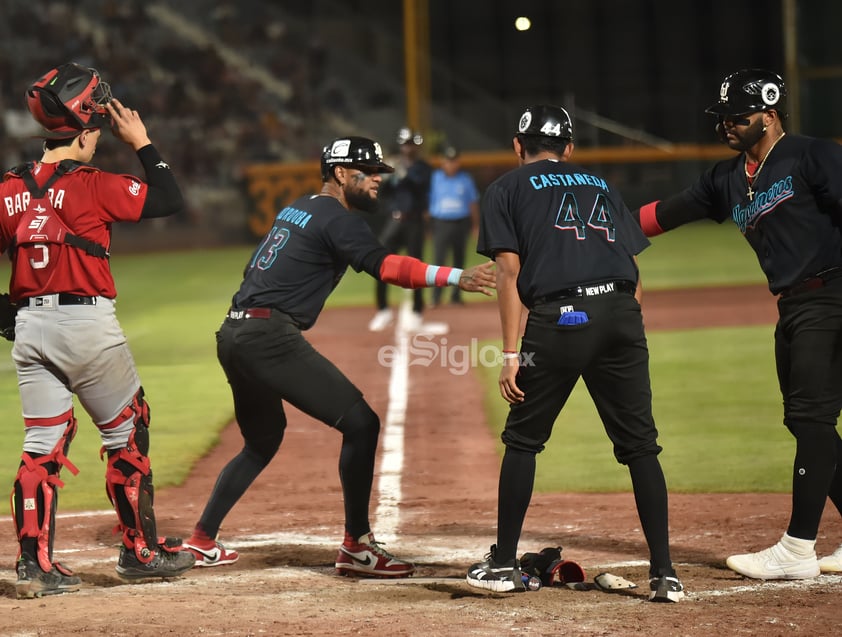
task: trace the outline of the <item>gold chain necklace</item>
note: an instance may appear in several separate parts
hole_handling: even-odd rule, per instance
[[[786,133],[782,132],[780,136],[774,141],[760,163],[756,171],[751,175],[748,170],[748,155],[746,155],[744,165],[744,171],[748,189],[746,194],[751,202],[755,194],[751,187],[752,182],[756,180],[764,166],[772,150],[775,146]]]

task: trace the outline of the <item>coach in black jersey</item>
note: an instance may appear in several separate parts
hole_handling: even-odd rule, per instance
[[[466,576],[469,585],[495,591],[523,590],[517,547],[533,487],[537,453],[542,451],[559,413],[580,377],[584,380],[614,447],[615,458],[629,468],[640,519],[650,552],[650,600],[673,603],[683,598],[683,587],[672,566],[669,547],[667,490],[658,455],[657,431],[652,416],[647,344],[641,315],[636,255],[649,245],[617,191],[592,171],[568,162],[573,151],[572,126],[567,112],[561,107],[541,105],[528,108],[521,117],[513,145],[522,165],[490,184],[482,200],[478,252],[496,260],[498,271],[497,286],[503,336],[503,367],[499,380],[501,393],[511,406],[502,436],[505,452],[500,471],[497,540],[485,562],[473,565]],[[517,348],[523,305],[529,310],[521,347]]]
[[[705,111],[718,117],[716,129],[721,141],[740,153],[711,167],[690,188],[668,199],[647,204],[635,212],[645,233],[650,237],[697,219],[710,218],[720,223],[732,219],[756,253],[772,294],[779,295],[775,347],[778,377],[784,403],[784,423],[796,440],[791,517],[785,534],[777,545],[759,552],[728,557],[727,566],[745,576],[761,579],[798,579],[815,577],[821,572],[842,572],[842,546],[829,556],[817,561],[815,541],[827,496],[842,513],[842,440],[835,429],[842,404],[842,187],[842,147],[831,141],[784,133],[786,87],[780,75],[761,69],[744,69],[727,76],[720,87],[719,99]]]
[[[345,536],[335,563],[338,573],[377,577],[405,577],[413,574],[414,566],[389,554],[377,543],[369,525],[369,507],[380,422],[355,385],[306,341],[300,332],[313,326],[326,300],[349,266],[384,281],[408,288],[457,285],[463,290],[491,295],[494,284],[494,265],[490,262],[466,270],[428,265],[415,258],[390,254],[378,241],[363,218],[348,209],[374,211],[382,174],[393,170],[383,162],[380,145],[363,137],[347,137],[332,141],[323,151],[321,165],[323,188],[319,194],[301,197],[278,213],[274,223],[245,268],[244,279],[217,334],[218,357],[232,389],[236,418],[246,445],[222,470],[208,502],[186,546],[197,556],[197,566],[213,566],[235,562],[238,555],[215,540],[223,519],[278,450],[286,428],[285,401],[342,433],[339,472],[345,507]]]

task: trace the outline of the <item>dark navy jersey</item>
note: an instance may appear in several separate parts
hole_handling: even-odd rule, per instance
[[[425,160],[417,159],[404,171],[397,167],[395,173],[385,175],[381,184],[379,196],[381,210],[388,213],[401,212],[406,220],[421,219],[429,204],[429,193],[432,175],[432,168]]]
[[[232,307],[242,309],[265,307],[277,309],[291,316],[302,329],[307,329],[314,324],[327,298],[339,282],[349,265],[357,272],[364,271],[379,279],[380,265],[388,252],[379,242],[364,219],[341,205],[338,200],[330,196],[313,195],[300,198],[279,212],[270,231],[257,248],[245,269],[243,282],[232,300]]]
[[[697,182],[683,193],[658,204],[657,215],[668,223],[672,212],[679,214],[686,220],[708,217],[720,223],[731,218],[754,250],[773,294],[777,294],[789,287],[824,270],[842,265],[842,146],[832,141],[787,134],[775,145],[752,184],[753,198],[749,197],[745,169],[745,155],[718,162],[701,176]]]
[[[601,178],[585,168],[562,161],[542,160],[520,166],[499,178],[488,187],[482,199],[480,228],[477,251],[493,259],[498,251],[510,251],[519,254],[521,266],[518,282],[519,295],[525,306],[532,307],[536,298],[553,295],[561,290],[579,285],[614,280],[638,281],[638,272],[633,258],[650,244],[618,193]]]

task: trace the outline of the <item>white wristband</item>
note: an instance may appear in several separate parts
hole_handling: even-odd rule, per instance
[[[447,283],[450,286],[458,286],[463,270],[458,268],[453,268],[448,276]]]

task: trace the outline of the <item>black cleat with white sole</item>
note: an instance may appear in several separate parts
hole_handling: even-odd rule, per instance
[[[516,558],[503,563],[498,563],[495,559],[496,545],[492,545],[491,549],[484,562],[474,564],[469,569],[465,580],[470,586],[496,592],[519,592],[525,590],[519,563]]]

